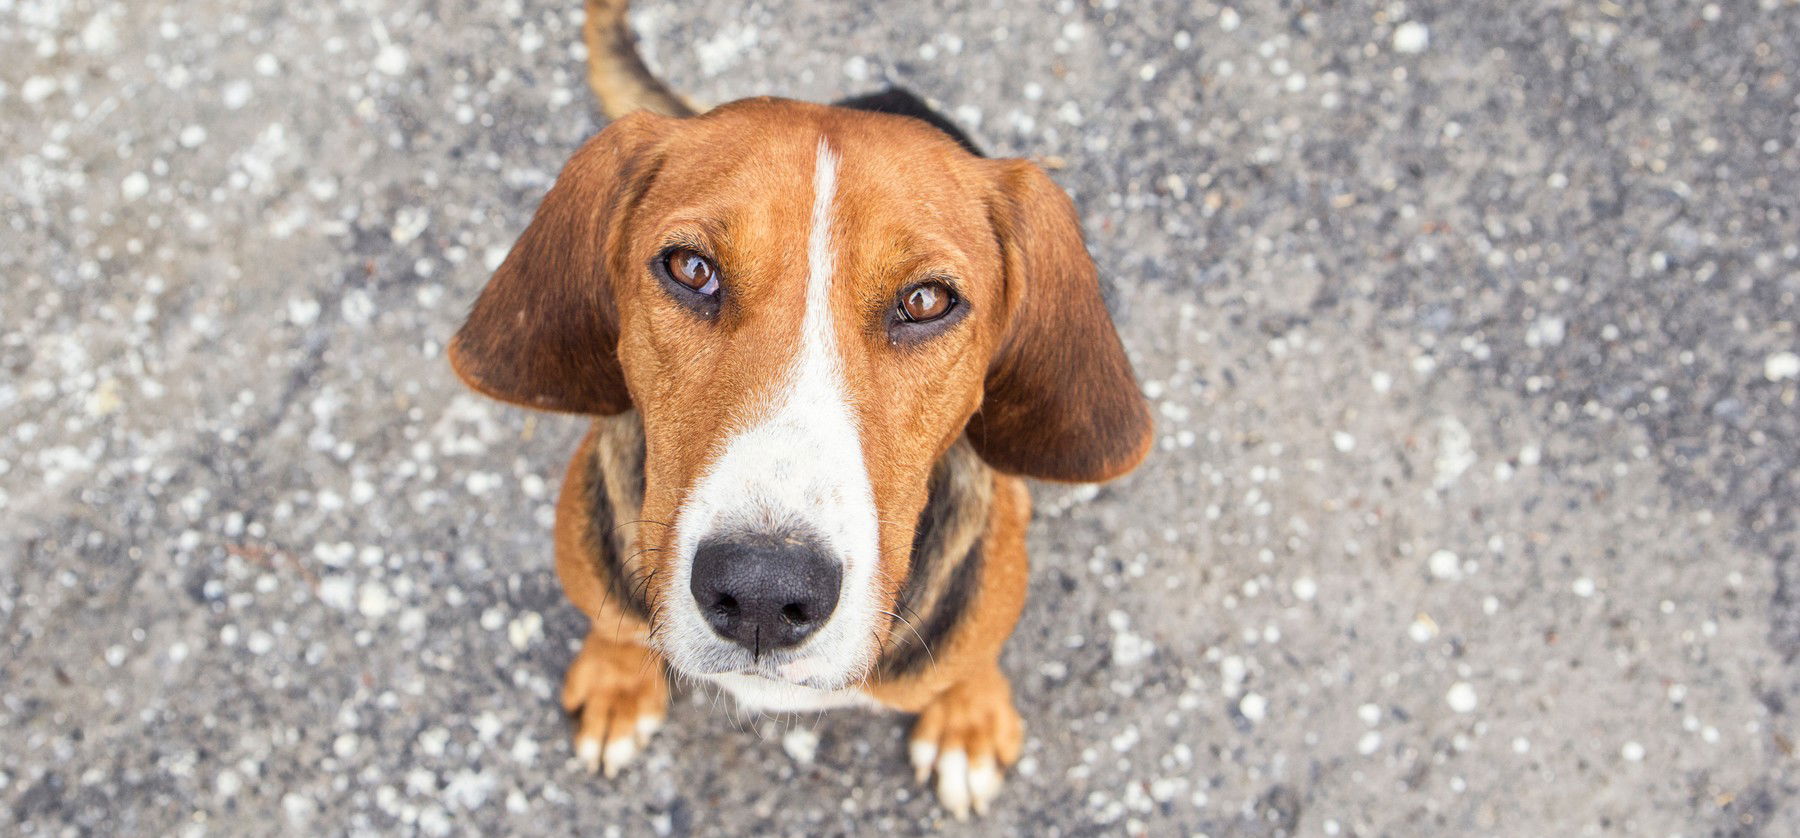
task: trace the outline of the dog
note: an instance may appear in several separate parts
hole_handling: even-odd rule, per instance
[[[667,715],[667,675],[718,686],[749,711],[811,711],[855,705],[917,714],[907,750],[917,776],[958,819],[985,812],[1022,747],[1024,728],[998,659],[1025,602],[1030,501],[1024,479],[1097,483],[1130,471],[1146,456],[1153,435],[1148,409],[1111,320],[1071,201],[1035,163],[983,157],[968,137],[910,93],[896,89],[827,106],[774,98],[749,98],[699,113],[645,69],[625,23],[625,0],[587,0],[590,83],[613,122],[574,153],[448,347],[453,370],[475,391],[514,405],[594,417],[567,469],[554,521],[555,568],[569,598],[592,621],[588,637],[567,672],[561,702],[575,718],[575,753],[587,767],[611,777],[640,752]]]

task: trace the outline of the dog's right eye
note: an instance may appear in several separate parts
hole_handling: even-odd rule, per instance
[[[945,283],[933,281],[915,285],[904,293],[899,304],[900,315],[905,322],[922,324],[941,319],[956,306],[957,300],[953,291]]]
[[[687,248],[678,248],[669,252],[664,258],[664,266],[670,278],[691,290],[709,297],[717,295],[720,287],[717,268],[712,262],[695,250]]]

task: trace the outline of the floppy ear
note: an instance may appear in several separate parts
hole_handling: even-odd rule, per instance
[[[979,454],[997,469],[1040,479],[1085,482],[1111,479],[1133,469],[1146,455],[1153,435],[1148,409],[1103,302],[1094,265],[1085,248],[1074,206],[1060,188],[1036,165],[1022,160],[995,160],[997,185],[990,211],[1004,262],[1007,321],[1002,341],[986,375],[984,402],[968,424],[967,434]]]
[[[573,154],[516,244],[485,287],[449,348],[451,366],[469,387],[500,400],[538,409],[589,414],[617,414],[633,405],[616,354],[618,328],[610,277],[621,245],[620,222],[655,172],[648,147],[669,119],[640,111],[612,123]]]

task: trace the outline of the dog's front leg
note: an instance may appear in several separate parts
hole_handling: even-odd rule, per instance
[[[601,771],[610,779],[641,751],[666,717],[668,692],[661,656],[636,641],[611,639],[597,626],[589,634],[566,674],[561,703],[577,720],[576,753],[591,773]]]
[[[641,468],[641,441],[632,422],[600,418],[571,460],[560,496],[556,524],[556,569],[567,596],[591,621],[590,633],[566,673],[562,703],[576,719],[575,753],[590,771],[602,771],[610,778],[639,753],[666,717],[668,694],[663,658],[649,648],[648,608],[642,599],[651,580],[632,561],[640,551],[634,541],[619,538],[638,519],[638,499],[609,490],[608,482],[630,484],[633,472]]]
[[[1023,606],[1028,570],[1024,536],[1030,513],[1030,498],[1021,480],[996,476],[994,501],[983,540],[986,554],[975,594],[947,643],[941,644],[933,656],[933,666],[913,680],[890,684],[878,696],[891,706],[920,713],[909,740],[908,755],[920,783],[936,775],[936,788],[941,804],[960,820],[972,812],[983,815],[1000,790],[1004,771],[1018,759],[1024,739],[1024,723],[1014,706],[1010,684],[998,665],[1003,644],[1012,631]]]

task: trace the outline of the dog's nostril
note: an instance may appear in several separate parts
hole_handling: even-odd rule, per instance
[[[736,599],[727,594],[720,597],[714,606],[715,611],[721,616],[728,617],[735,616],[739,610],[739,605]]]
[[[791,624],[799,626],[809,623],[810,619],[804,606],[798,603],[786,605],[780,610],[784,619]]]

